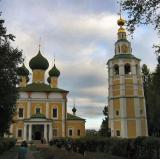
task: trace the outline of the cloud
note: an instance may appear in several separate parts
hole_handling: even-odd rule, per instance
[[[107,104],[108,89],[107,84],[107,70],[106,63],[108,59],[114,56],[114,44],[117,39],[117,26],[116,21],[118,18],[117,12],[118,8],[116,1],[110,0],[75,0],[37,0],[39,1],[31,0],[12,0],[14,1],[7,0],[0,2],[0,3],[4,18],[6,22],[5,24],[9,33],[16,35],[16,40],[13,45],[23,50],[24,56],[27,58],[25,62],[28,67],[29,60],[38,53],[38,47],[40,36],[41,38],[41,53],[49,60],[50,66],[46,73],[46,79],[48,75],[48,71],[53,65],[53,53],[56,57],[56,66],[62,72],[59,81],[59,87],[70,91],[68,98],[68,110],[70,113],[73,106],[73,99],[76,99],[77,114],[87,119],[86,127],[99,129],[103,116],[102,111],[104,106]],[[135,31],[134,40],[130,39],[132,43],[134,55],[142,59],[142,63],[146,63],[153,69],[156,63],[152,48],[152,41],[157,40],[153,34],[152,28],[145,30],[142,26]]]

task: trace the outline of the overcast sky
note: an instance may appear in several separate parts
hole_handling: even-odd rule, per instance
[[[2,16],[5,20],[5,26],[7,27],[8,33],[12,33],[16,36],[16,40],[13,45],[21,50],[22,48],[25,59],[25,65],[29,68],[28,64],[30,59],[38,53],[38,47],[41,37],[41,52],[48,60],[50,64],[50,68],[46,72],[46,78],[48,75],[48,71],[53,65],[54,53],[56,57],[56,65],[61,73],[59,80],[59,87],[70,91],[68,102],[68,112],[71,112],[73,105],[73,100],[75,97],[77,111],[77,115],[87,119],[86,128],[92,128],[99,129],[103,116],[102,110],[107,103],[108,90],[107,81],[107,72],[106,63],[108,59],[114,56],[114,44],[117,39],[117,31],[118,27],[116,22],[118,18],[118,11],[119,7],[115,0],[0,0],[0,10],[3,12]],[[129,37],[128,38],[132,43],[133,54],[142,60],[141,64],[145,63],[153,70],[156,64],[156,59],[152,45],[158,41],[156,34],[151,26],[146,27],[139,27],[134,34],[133,39]]]

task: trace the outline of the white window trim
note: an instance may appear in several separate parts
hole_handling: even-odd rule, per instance
[[[16,137],[19,138],[23,138],[23,129],[21,128],[17,128]],[[22,132],[22,136],[20,137],[18,137],[18,131],[21,130]]]
[[[68,137],[73,137],[74,135],[74,128],[68,128]],[[72,130],[72,136],[69,135],[69,131]]]
[[[59,128],[53,128],[52,131],[53,134],[53,130],[57,130],[57,136],[52,135],[54,136],[52,137],[59,137]]]
[[[18,119],[24,119],[25,114],[25,110],[23,106],[19,106],[21,107],[18,107],[18,115],[17,113]],[[23,117],[19,117],[19,109],[23,109]]]
[[[58,119],[59,117],[58,115],[59,113],[57,105],[55,108],[55,105],[52,109],[52,119]],[[57,117],[53,117],[53,109],[57,109]]]

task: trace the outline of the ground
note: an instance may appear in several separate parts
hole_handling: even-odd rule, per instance
[[[101,153],[93,153],[87,152],[85,156],[85,157],[80,154],[75,153],[66,151],[67,150],[61,150],[55,147],[48,147],[48,145],[41,145],[41,144],[37,146],[33,145],[29,148],[28,158],[27,159],[60,159],[92,159],[96,158],[105,159],[126,159],[124,158],[123,158],[115,156],[111,156],[107,154]],[[18,159],[17,154],[18,150],[18,146],[17,146],[6,152],[2,155],[0,155],[0,159]]]

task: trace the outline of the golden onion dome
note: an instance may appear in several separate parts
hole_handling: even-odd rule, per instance
[[[125,24],[125,20],[120,17],[120,19],[118,19],[117,23],[119,26],[123,26]]]
[[[118,33],[125,33],[126,32],[124,28],[122,27],[121,27],[118,29]]]

